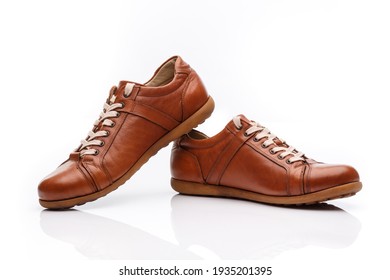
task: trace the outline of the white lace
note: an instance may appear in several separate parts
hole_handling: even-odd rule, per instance
[[[263,142],[262,147],[266,148],[272,144],[277,146],[269,150],[273,154],[283,151],[277,156],[281,159],[283,159],[289,155],[293,155],[287,161],[287,163],[292,163],[298,161],[305,161],[303,152],[298,152],[294,147],[287,145],[285,141],[279,138],[273,134],[266,128],[257,123],[252,121],[251,123],[251,127],[245,131],[245,135],[249,136],[255,133],[254,141],[258,141],[263,138],[267,138],[267,140]],[[233,122],[237,129],[242,129],[241,119],[239,116],[233,117]],[[278,145],[273,141],[278,138],[284,146]]]
[[[80,156],[89,155],[98,155],[98,150],[91,148],[91,146],[104,146],[104,141],[95,138],[102,137],[107,137],[109,134],[109,132],[105,130],[100,130],[95,132],[94,131],[90,131],[86,140],[81,140],[81,145],[78,151],[80,151]],[[115,103],[111,104],[105,103],[104,105],[103,112],[100,114],[99,119],[94,122],[94,127],[97,127],[101,123],[102,127],[104,126],[113,127],[115,123],[111,120],[109,118],[119,117],[119,113],[115,110],[119,108],[123,108],[123,103]]]

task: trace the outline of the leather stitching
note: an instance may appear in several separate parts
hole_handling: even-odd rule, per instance
[[[230,163],[236,154],[240,149],[242,146],[246,141],[239,141],[242,140],[235,137],[233,137],[226,146],[220,154],[210,171],[208,176],[207,177],[207,182],[219,185],[222,177]],[[233,152],[229,151],[233,147]],[[238,145],[235,147],[232,145]],[[229,152],[231,153],[227,154]]]
[[[306,168],[306,165],[303,165],[301,169],[299,180],[300,186],[301,194],[305,194],[305,183],[304,176]]]
[[[307,170],[306,174],[305,178],[306,176],[306,191],[305,189],[306,193],[310,193],[311,188],[310,184],[310,180],[309,180],[312,169],[311,164],[308,164]]]
[[[200,174],[200,178],[201,178],[203,182],[206,182],[205,178],[202,171],[198,158],[194,154],[187,150],[181,147],[178,147],[181,149],[186,152],[194,159],[195,163],[198,168],[197,168],[199,175],[198,173],[198,177]]]
[[[128,110],[120,110],[121,112],[125,112],[129,114],[135,115],[143,118],[148,121],[153,123],[161,127],[166,130],[171,130],[180,124],[180,123],[169,115],[155,108],[148,105],[146,105],[136,101],[130,101],[130,109]]]
[[[111,148],[111,147],[114,142],[117,135],[121,129],[126,120],[128,116],[128,114],[127,113],[125,117],[122,117],[122,121],[120,123],[117,121],[114,132],[111,133],[114,134],[109,136],[111,136],[111,140],[108,146],[106,143],[107,148],[105,150],[103,155],[102,155],[100,163],[103,170],[106,175],[110,185],[112,184],[114,180],[109,172],[108,168],[106,166],[105,162],[105,158],[108,152]]]
[[[209,183],[214,184],[218,184],[218,179],[217,182],[211,182],[209,181],[213,181],[212,178],[214,174],[214,173],[218,172],[216,170],[223,157],[226,153],[226,152],[229,148],[230,147],[232,142],[234,139],[233,137],[229,142],[219,154],[219,155],[212,166],[210,170],[208,176],[207,174],[206,182]],[[215,176],[219,177],[218,174]]]
[[[95,166],[92,164],[90,164],[86,162],[84,162],[83,165],[84,167],[88,173],[95,186],[97,191],[101,190],[102,188],[98,185],[97,181],[99,180],[94,176],[94,172],[90,168],[90,166]]]
[[[77,168],[83,176],[88,183],[91,188],[93,191],[97,191],[99,190],[92,177],[88,170],[84,167],[84,165],[80,160],[77,165]]]
[[[185,105],[185,97],[187,93],[187,90],[189,85],[194,79],[194,77],[191,77],[190,73],[193,71],[189,71],[191,72],[186,75],[188,75],[185,81],[184,87],[181,94],[181,121],[184,121]]]

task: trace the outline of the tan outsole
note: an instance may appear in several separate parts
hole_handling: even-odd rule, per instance
[[[182,194],[191,195],[236,198],[270,204],[285,205],[299,205],[314,204],[333,199],[352,196],[362,189],[362,182],[354,182],[337,186],[317,192],[294,196],[274,196],[266,195],[244,190],[230,187],[205,184],[183,181],[171,178],[171,185],[174,190]]]
[[[102,197],[115,190],[122,185],[128,180],[153,156],[162,148],[168,145],[172,141],[189,132],[189,131],[205,121],[212,114],[215,105],[213,100],[210,96],[207,102],[196,112],[181,124],[164,136],[146,151],[127,173],[108,187],[98,192],[84,196],[63,200],[51,201],[39,200],[40,205],[45,208],[52,209],[65,209],[90,202]]]

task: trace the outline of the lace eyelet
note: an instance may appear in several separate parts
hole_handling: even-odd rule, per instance
[[[120,115],[119,111],[118,113],[117,111],[116,117],[119,117]]]
[[[106,130],[105,133],[104,137],[105,137],[109,136],[110,132]]]
[[[99,151],[97,150],[95,150],[93,155],[95,155],[95,156],[99,154]]]
[[[99,145],[101,147],[103,147],[105,144],[104,140],[103,142],[102,140]]]
[[[285,158],[280,155],[278,155],[278,159],[284,160],[283,159]]]
[[[126,94],[124,91],[123,96],[124,98],[128,98],[130,95],[131,94]]]
[[[245,137],[249,137],[249,133],[248,135],[245,131],[244,135]]]
[[[116,123],[115,123],[113,120],[110,126],[110,127],[114,127]]]
[[[261,139],[257,139],[255,136],[253,139],[254,142],[259,142],[260,140]]]
[[[124,108],[125,107],[125,103],[124,102],[120,102],[120,104],[123,106],[120,108]]]
[[[272,154],[276,154],[276,152],[272,149],[271,149],[268,151]]]
[[[265,148],[269,147],[263,143],[262,142],[261,147],[265,149]]]
[[[239,132],[241,130],[243,126],[239,127],[236,127],[236,128]]]
[[[287,164],[291,164],[294,163],[290,161],[290,159],[287,159],[286,162]]]

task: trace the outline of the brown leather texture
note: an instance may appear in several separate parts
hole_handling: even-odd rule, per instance
[[[108,101],[115,94],[115,103],[122,103],[122,108],[117,109],[118,116],[110,119],[116,124],[112,127],[103,126],[101,123],[94,126],[93,131],[104,130],[108,132],[108,136],[96,138],[102,140],[105,145],[92,147],[97,150],[97,155],[89,155],[80,156],[78,149],[71,153],[69,159],[41,181],[38,188],[40,201],[57,201],[86,196],[102,190],[116,182],[129,171],[146,151],[165,135],[173,130],[202,108],[210,98],[201,80],[197,74],[181,57],[176,56],[169,59],[157,70],[151,80],[145,84],[126,81],[121,81],[118,86],[112,88]],[[131,92],[125,95],[125,88],[128,83],[134,84]],[[193,125],[183,132],[184,134],[197,125]],[[199,123],[205,120],[200,118]],[[170,78],[168,72],[172,71]]]
[[[251,125],[251,121],[244,116],[240,115],[242,126],[239,130],[231,120],[224,129],[212,138],[196,131],[192,131],[174,142],[171,155],[171,173],[174,181],[193,182],[191,188],[204,185],[215,186],[222,186],[270,196],[298,196],[316,192],[359,181],[359,175],[353,167],[346,165],[336,165],[321,163],[305,157],[305,160],[296,161],[292,163],[288,161],[292,154],[280,159],[281,152],[272,153],[271,149],[282,144],[277,140],[266,148],[263,144],[267,138],[256,141],[255,137],[256,133],[247,136],[246,131]],[[208,194],[195,191],[191,194]]]

